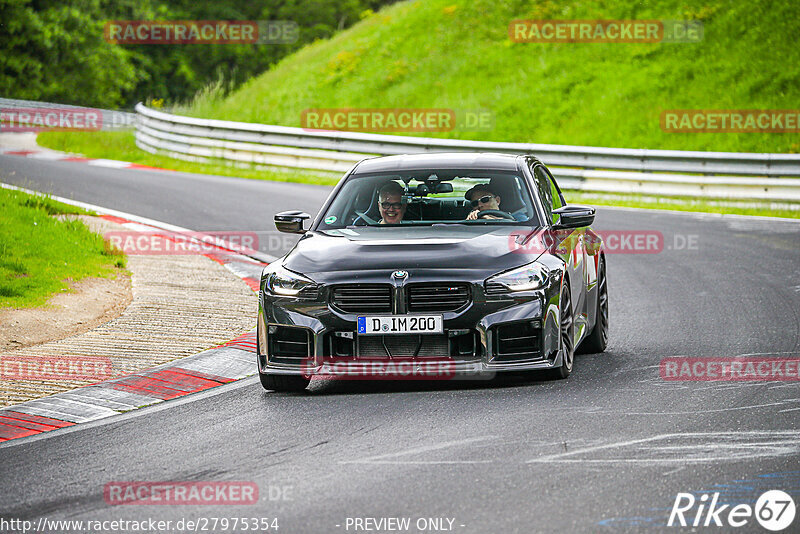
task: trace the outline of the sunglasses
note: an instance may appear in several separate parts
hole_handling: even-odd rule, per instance
[[[403,203],[399,202],[393,202],[395,203],[387,202],[381,202],[380,205],[384,210],[394,209],[397,210],[401,209]]]
[[[495,195],[486,195],[484,196],[479,198],[471,201],[471,205],[474,207],[478,206],[479,203],[487,204],[494,196]]]

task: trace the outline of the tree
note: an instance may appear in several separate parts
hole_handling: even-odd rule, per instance
[[[136,85],[137,74],[130,51],[103,41],[102,20],[99,0],[85,0],[78,6],[46,1],[16,0],[0,0],[0,94],[13,97],[104,107],[116,107],[124,103]]]

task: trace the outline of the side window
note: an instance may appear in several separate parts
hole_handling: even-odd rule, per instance
[[[553,209],[557,209],[566,205],[560,190],[556,184],[555,180],[552,176],[548,170],[544,170],[548,177],[548,182],[550,183],[552,202]]]
[[[533,170],[533,174],[537,187],[539,196],[544,208],[546,217],[548,220],[552,220],[553,201],[551,183],[545,170],[542,165],[536,165]]]
[[[546,211],[548,216],[554,224],[558,216],[552,214],[552,212],[566,204],[561,193],[552,176],[546,168],[542,165],[535,166],[535,174],[542,199],[546,206]],[[542,191],[544,189],[547,191]]]

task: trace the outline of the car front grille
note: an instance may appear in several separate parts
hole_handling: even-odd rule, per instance
[[[450,356],[450,349],[447,335],[379,335],[375,336],[359,336],[358,343],[358,358],[374,358],[378,359],[391,358],[413,358],[421,339],[422,343],[416,356],[421,359],[428,358],[446,358]]]
[[[340,310],[347,313],[387,313],[392,311],[392,293],[391,286],[384,284],[353,284],[355,285],[337,286],[333,288],[331,298],[331,304]]]
[[[468,284],[446,283],[427,283],[409,285],[407,290],[408,302],[408,311],[413,312],[437,312],[456,311],[470,303],[470,292]]]
[[[397,335],[360,335],[350,336],[351,332],[326,332],[323,342],[324,356],[336,360],[382,359],[405,358],[412,358],[421,341],[417,359],[435,358],[439,359],[448,357],[453,361],[478,361],[483,353],[477,330],[460,330],[439,335],[417,335],[413,334]]]
[[[449,312],[461,310],[471,302],[470,284],[447,282],[409,284],[406,288],[406,301],[408,313],[422,313]],[[330,303],[333,307],[343,312],[363,314],[374,313],[391,313],[393,296],[392,286],[385,284],[351,284],[332,287]]]

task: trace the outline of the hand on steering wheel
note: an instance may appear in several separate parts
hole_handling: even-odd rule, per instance
[[[511,220],[515,220],[513,216],[510,214],[501,210],[487,209],[477,213],[477,217],[478,219],[490,217],[495,218],[506,219]]]

